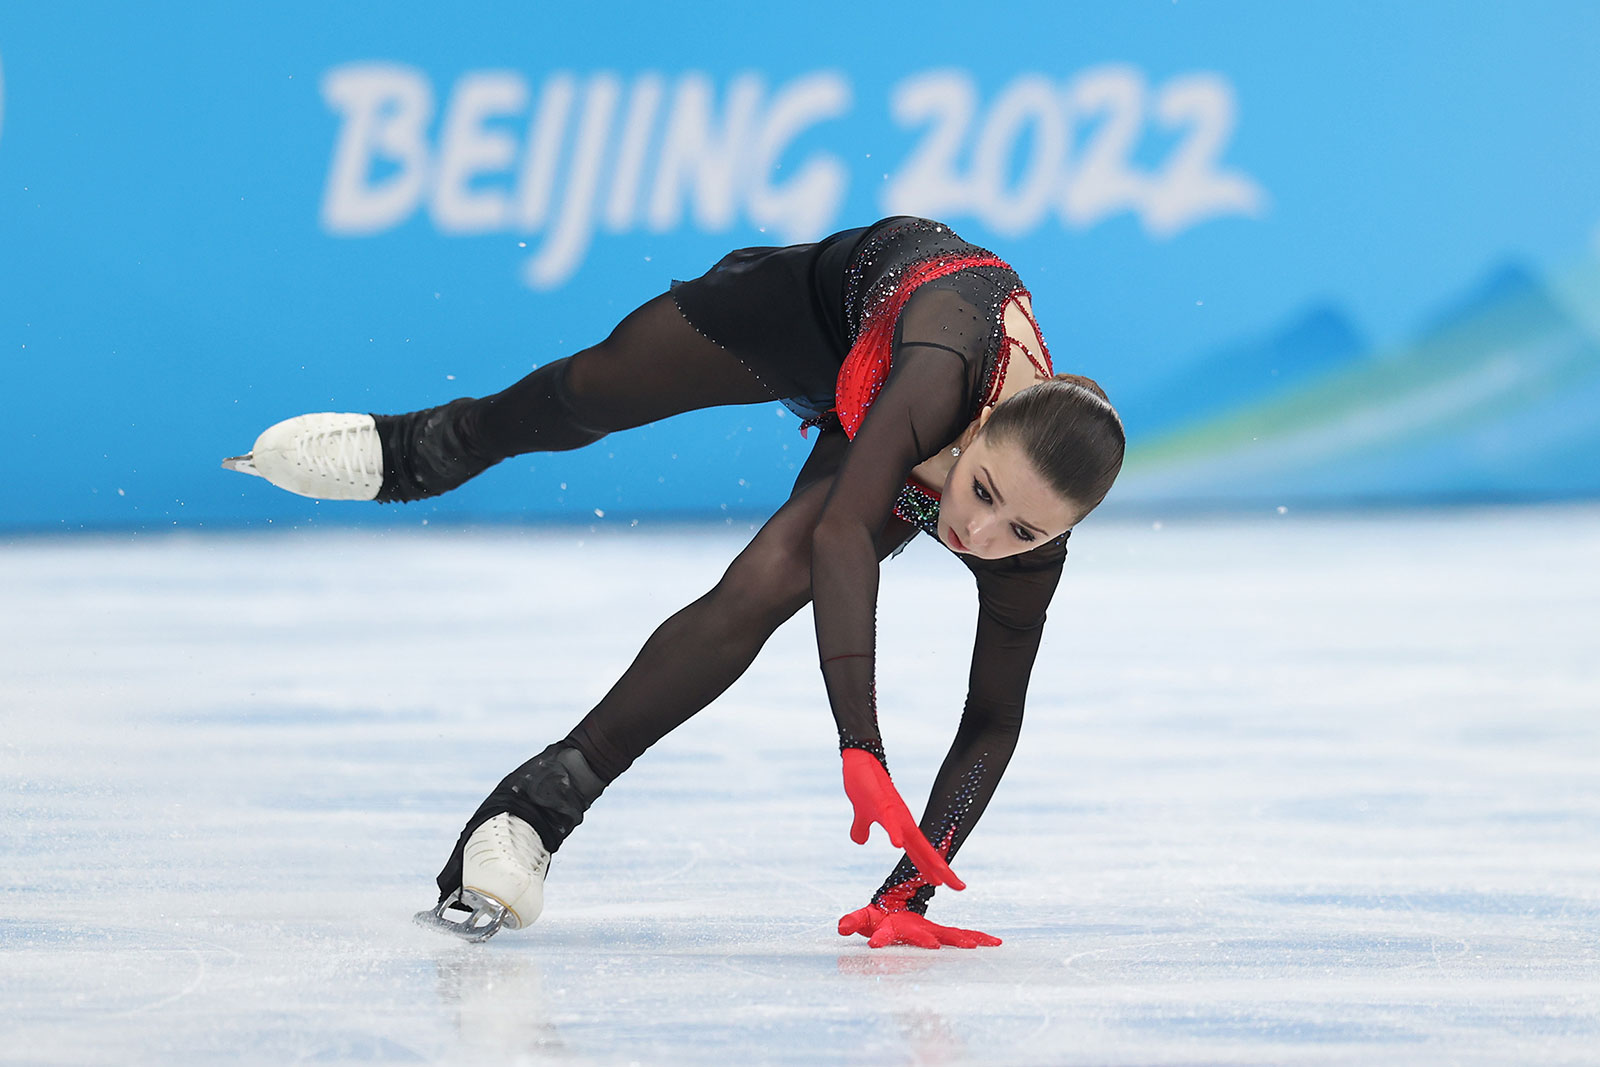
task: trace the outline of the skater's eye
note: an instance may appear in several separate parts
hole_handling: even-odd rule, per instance
[[[992,496],[979,479],[973,478],[973,489],[976,496],[985,504],[992,503]],[[1031,542],[1036,539],[1034,534],[1027,528],[1017,524],[1011,524],[1012,533],[1020,540],[1024,542]]]

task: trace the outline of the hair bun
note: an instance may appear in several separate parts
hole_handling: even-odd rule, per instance
[[[1085,388],[1109,404],[1109,397],[1096,381],[1083,375],[1064,373],[1056,373],[1052,380],[1070,383]]]

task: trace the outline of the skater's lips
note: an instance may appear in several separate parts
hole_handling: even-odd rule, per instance
[[[962,543],[952,527],[947,529],[947,538],[950,545],[958,551],[963,552],[968,551],[967,547]]]

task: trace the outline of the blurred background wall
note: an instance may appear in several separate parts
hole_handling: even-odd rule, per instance
[[[82,4],[11,0],[0,8],[0,530],[156,529],[500,518],[564,518],[611,524],[653,517],[768,512],[782,500],[808,445],[778,404],[697,413],[608,439],[580,453],[515,458],[449,497],[400,509],[304,501],[218,467],[272,421],[309,410],[401,411],[501,388],[536,366],[600,339],[626,311],[739,246],[803,241],[896,212],[934,215],[1010,260],[1030,286],[1058,367],[1097,377],[1123,412],[1133,449],[1108,509],[1251,508],[1564,498],[1600,494],[1600,105],[1600,4],[1419,1],[1388,5],[1140,0],[1125,3],[479,4],[466,14],[444,4]]]

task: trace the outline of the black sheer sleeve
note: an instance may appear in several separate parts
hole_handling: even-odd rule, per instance
[[[874,694],[875,618],[879,579],[875,539],[891,516],[894,502],[911,469],[956,439],[970,422],[973,397],[992,347],[990,319],[954,289],[930,284],[919,289],[903,309],[895,334],[890,374],[850,444],[813,536],[812,598],[821,667],[842,747],[858,747],[884,759]]]
[[[992,562],[962,557],[977,578],[979,611],[966,703],[957,734],[935,780],[920,826],[926,837],[947,860],[953,857],[987,806],[1014,751],[1020,731],[1027,688],[1042,635],[1046,612],[1063,571],[1067,534],[1024,554]],[[934,891],[904,855],[872,901],[886,911],[911,910],[924,914]]]

